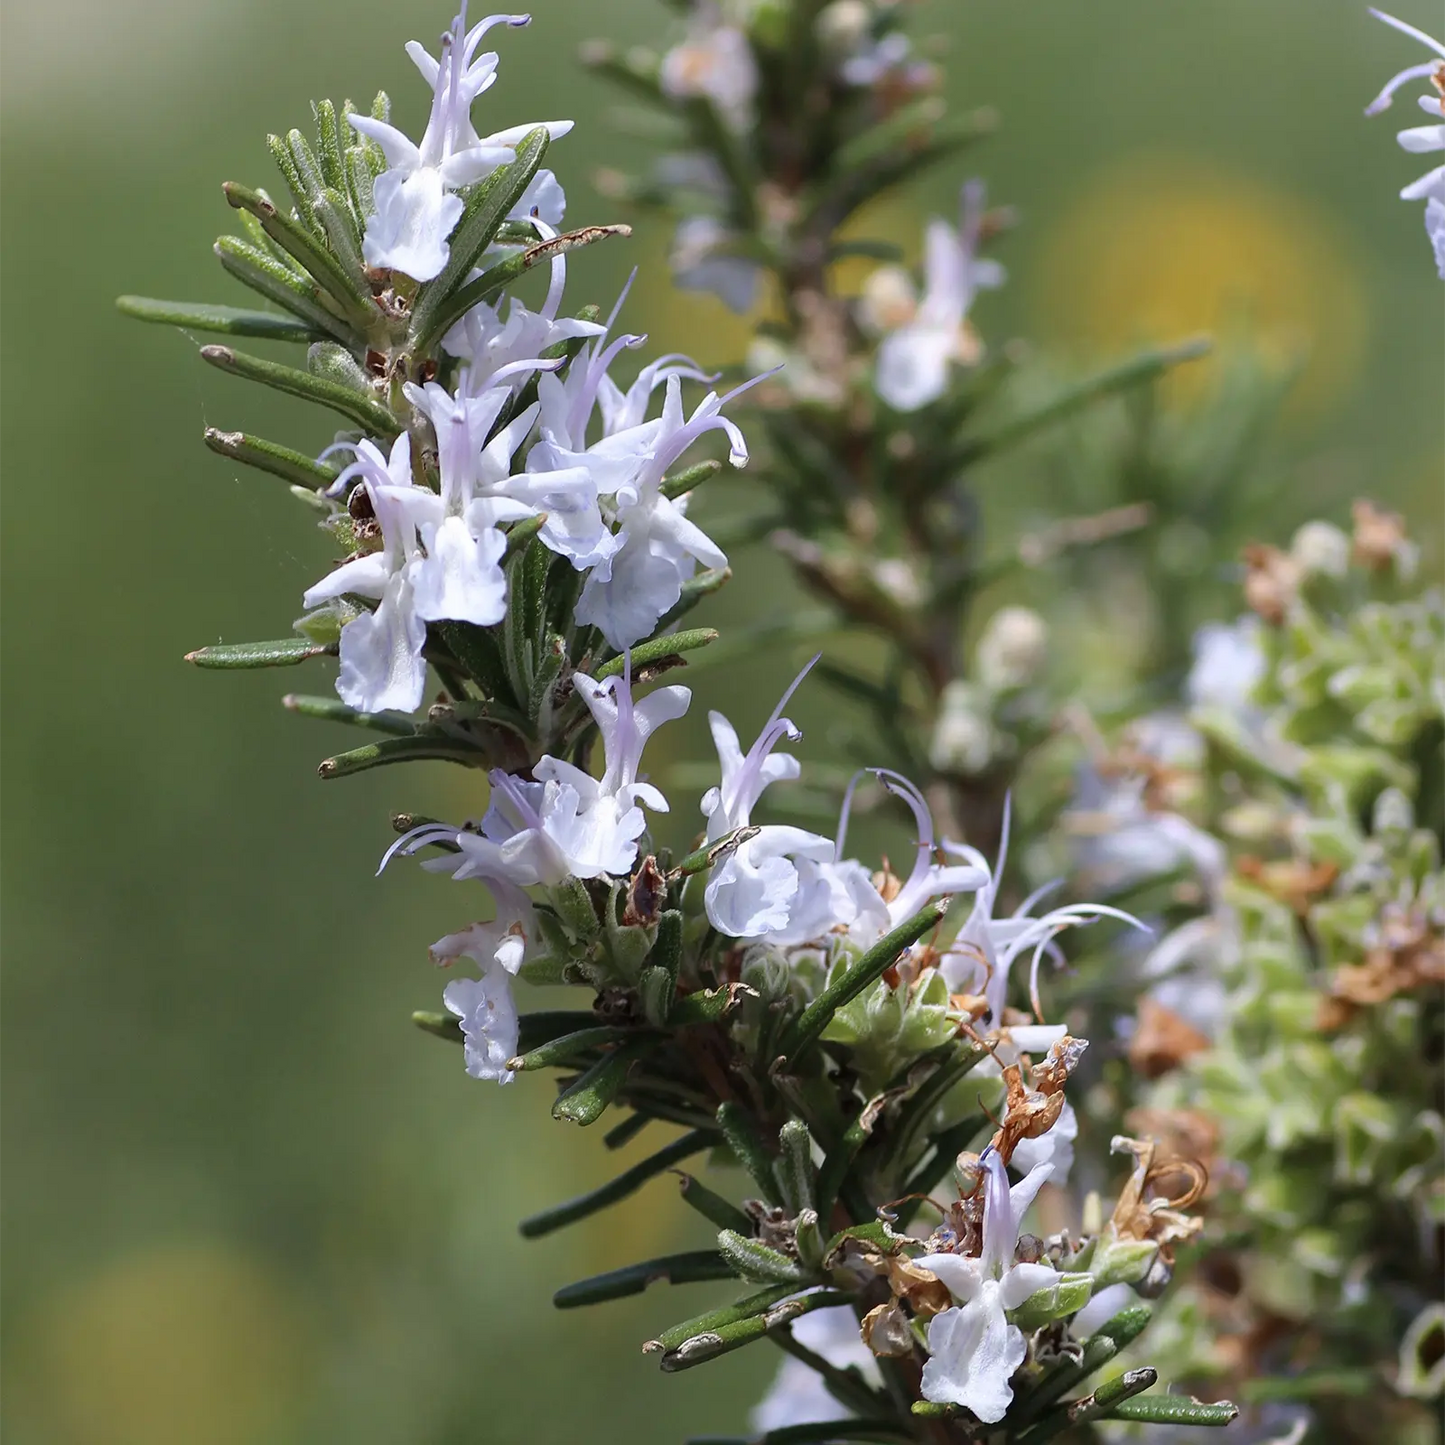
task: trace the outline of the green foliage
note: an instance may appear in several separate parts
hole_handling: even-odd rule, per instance
[[[1445,1219],[1445,1100],[1441,1069],[1445,1025],[1445,874],[1441,870],[1440,753],[1445,721],[1438,681],[1445,672],[1445,611],[1439,593],[1411,583],[1412,553],[1395,520],[1358,507],[1354,566],[1344,571],[1345,538],[1338,533],[1339,569],[1321,573],[1291,571],[1278,553],[1258,561],[1286,584],[1282,616],[1264,631],[1264,677],[1242,714],[1199,717],[1210,743],[1208,785],[1219,802],[1219,825],[1236,850],[1219,903],[1219,967],[1230,1003],[1211,1048],[1190,1058],[1148,1100],[1157,1108],[1198,1110],[1220,1128],[1211,1278],[1232,1257],[1239,1291],[1227,1308],[1269,1337],[1270,1347],[1248,1363],[1272,1399],[1312,1400],[1319,1389],[1349,1398],[1317,1416],[1316,1439],[1338,1443],[1405,1437],[1421,1423],[1408,1398],[1438,1395],[1441,1382],[1419,1366],[1419,1340],[1438,1311],[1440,1225]],[[1221,1372],[1230,1357],[1210,1333],[1225,1300],[1203,1280],[1177,1308],[1193,1352],[1176,1363],[1205,1374]],[[1371,552],[1371,521],[1398,533],[1389,555]]]

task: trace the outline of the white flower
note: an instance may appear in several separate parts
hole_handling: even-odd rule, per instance
[[[472,125],[469,111],[476,98],[496,81],[496,53],[474,54],[483,35],[496,24],[519,26],[529,23],[529,15],[493,15],[466,30],[464,8],[442,40],[441,59],[434,59],[415,41],[406,46],[408,53],[434,91],[427,127],[419,146],[388,122],[355,112],[348,117],[352,127],[381,146],[389,168],[374,182],[375,213],[368,219],[362,254],[369,266],[396,269],[418,281],[429,281],[440,273],[448,260],[448,239],[465,206],[455,191],[478,181],[515,157],[515,145],[536,126],[524,124],[481,138]],[[545,122],[553,140],[568,132],[572,121]]]
[[[463,956],[479,964],[481,978],[455,978],[444,989],[443,1000],[447,1008],[460,1019],[464,1043],[464,1060],[467,1073],[474,1078],[509,1083],[515,1077],[505,1066],[517,1053],[519,1041],[518,1016],[509,981],[522,962],[522,948],[514,946],[515,934],[498,934],[498,924],[474,924],[468,929],[439,940],[431,949],[434,960],[446,965]]]
[[[780,946],[813,940],[836,925],[851,923],[859,910],[846,881],[835,869],[836,849],[833,840],[793,827],[769,825],[736,848],[713,869],[703,897],[709,920],[722,935],[735,938],[765,938]],[[781,740],[797,741],[803,735],[781,712],[818,657],[813,658],[793,681],[745,756],[735,730],[724,714],[710,712],[709,722],[721,769],[721,783],[707,792],[702,801],[709,843],[751,823],[751,812],[765,788],[775,781],[796,779],[800,770],[796,757],[773,751]]]
[[[603,334],[607,328],[598,323],[558,315],[566,286],[566,253],[559,253],[550,262],[549,287],[541,307],[533,312],[514,297],[509,298],[506,319],[489,302],[478,302],[441,338],[443,350],[468,362],[469,387],[473,395],[504,383],[511,389],[522,384],[528,375],[537,370],[556,370],[563,363],[541,359],[548,349],[566,340]],[[539,217],[531,220],[544,242],[555,237],[555,231]]]
[[[818,15],[814,23],[814,33],[821,46],[834,57],[846,57],[871,38],[872,16],[866,0],[833,0]]]
[[[436,383],[406,385],[407,399],[432,422],[437,438],[441,480],[440,496],[418,487],[409,505],[426,553],[411,565],[417,615],[428,621],[455,620],[488,627],[501,621],[506,611],[506,581],[500,565],[507,539],[495,524],[528,516],[535,510],[505,493],[513,455],[531,429],[537,408],[530,408],[487,441],[487,435],[510,396],[506,389],[494,389],[476,397],[467,394],[465,373],[455,396]]]
[[[635,382],[624,392],[606,373],[622,350],[640,346],[646,337],[626,333],[607,342],[607,336],[631,284],[630,279],[605,327],[575,356],[564,377],[544,376],[539,380],[539,439],[528,454],[525,473],[513,479],[513,491],[548,516],[539,535],[547,547],[567,557],[579,571],[593,567],[619,550],[624,539],[608,528],[601,513],[601,498],[627,486],[655,450],[662,422],[645,420],[653,391],[674,376],[681,379],[710,380],[686,357],[665,356],[643,367]],[[602,416],[602,437],[589,447],[587,439],[590,422],[599,408]]]
[[[308,609],[348,594],[378,601],[374,611],[361,613],[342,628],[337,692],[347,704],[365,713],[387,710],[413,711],[421,704],[427,667],[422,657],[426,625],[416,609],[413,566],[420,554],[411,507],[413,501],[433,494],[411,484],[409,440],[405,432],[396,439],[388,459],[367,439],[354,444],[355,461],[339,475],[332,488],[337,491],[359,474],[382,535],[382,548],[353,557],[303,594]]]
[[[1422,31],[1376,9],[1370,13],[1387,24],[1427,46],[1438,58],[1410,66],[1393,76],[1366,110],[1367,115],[1377,114],[1391,105],[1395,91],[1411,80],[1431,79],[1440,95],[1418,97],[1419,105],[1436,123],[1401,130],[1396,136],[1401,147],[1412,153],[1429,153],[1445,150],[1445,125],[1439,122],[1445,110],[1445,45]],[[1400,191],[1401,199],[1426,201],[1425,224],[1441,277],[1445,279],[1445,165],[1439,165]]]
[[[1185,685],[1186,695],[1191,706],[1217,708],[1237,717],[1252,713],[1251,696],[1265,672],[1266,663],[1261,643],[1261,623],[1255,615],[1247,614],[1233,624],[1206,623],[1197,630],[1192,640],[1193,664]]]
[[[941,696],[938,716],[929,746],[929,760],[937,770],[956,774],[975,775],[983,773],[998,750],[1001,741],[992,721],[994,699],[988,690],[975,681],[955,678],[946,684]]]
[[[751,121],[752,103],[758,86],[758,71],[746,34],[723,21],[717,4],[702,0],[693,11],[687,39],[664,54],[658,76],[664,94],[677,99],[704,97],[711,101],[727,124],[735,130],[745,130]]]
[[[793,1426],[847,1418],[851,1412],[828,1391],[821,1376],[796,1359],[784,1359],[766,1396],[751,1413],[752,1429],[763,1434]],[[881,1379],[877,1360],[862,1340],[858,1318],[851,1306],[844,1305],[815,1310],[797,1319],[791,1326],[792,1336],[806,1348],[840,1370],[856,1368],[867,1383],[876,1387]]]
[[[952,844],[943,844],[944,849],[972,854],[963,865],[944,864],[937,860],[939,846],[935,839],[932,816],[926,800],[916,785],[902,775],[887,769],[873,769],[873,773],[888,791],[906,802],[913,814],[918,832],[913,865],[909,876],[887,904],[889,927],[895,927],[917,914],[931,899],[973,891],[990,885],[991,877],[987,864],[971,850],[957,850]]]
[[[690,706],[691,690],[683,686],[659,687],[635,704],[631,695],[630,659],[623,674],[598,683],[580,672],[573,675],[574,686],[593,716],[602,738],[605,766],[600,782],[560,759],[544,757],[533,770],[544,788],[575,789],[580,805],[575,816],[569,804],[548,803],[543,812],[543,825],[568,857],[570,873],[582,878],[628,872],[636,858],[636,842],[646,827],[641,805],[659,813],[669,811],[668,801],[656,787],[639,779],[641,756],[652,733],[663,723],[681,718]]]
[[[902,31],[892,31],[875,40],[870,38],[853,54],[844,61],[839,69],[840,76],[847,84],[863,87],[872,87],[904,66],[911,52],[911,40]]]
[[[1427,202],[1425,216],[1427,236],[1431,243],[1438,273],[1445,280],[1445,201],[1432,196]]]
[[[925,1255],[914,1264],[933,1273],[962,1304],[935,1315],[928,1328],[929,1359],[922,1374],[922,1395],[932,1402],[953,1404],[969,1409],[985,1424],[1001,1420],[1012,1401],[1011,1376],[1023,1362],[1028,1349],[1021,1330],[1007,1320],[1007,1312],[1021,1306],[1033,1293],[1056,1282],[1058,1273],[1049,1265],[1014,1262],[1022,1218],[1043,1183],[1053,1174],[1050,1165],[1038,1166],[1010,1190],[1006,1168],[995,1150],[984,1153],[984,1207],[982,1256],[975,1258],[951,1254]]]
[[[795,780],[800,774],[800,764],[794,755],[774,751],[779,741],[800,741],[802,734],[782,711],[820,656],[815,656],[792,681],[746,755],[742,752],[736,730],[723,714],[713,710],[707,717],[719,759],[721,783],[705,792],[700,806],[707,820],[706,841],[712,842],[750,822],[751,812],[768,786],[775,782]]]
[[[941,219],[930,222],[925,232],[924,295],[911,310],[910,318],[887,335],[878,351],[875,382],[880,397],[897,411],[914,411],[939,398],[947,388],[950,362],[971,363],[979,359],[979,343],[966,322],[977,290],[1001,285],[1006,274],[996,261],[978,259],[977,250],[983,216],[983,183],[972,180],[963,188],[961,221],[956,230]]]
[[[1007,854],[1010,826],[1010,806],[1006,799],[998,859],[992,871],[977,849],[945,841],[942,849],[985,871],[985,880],[978,886],[971,914],[943,956],[940,965],[951,992],[982,993],[987,1000],[993,1027],[1003,1026],[1009,975],[1014,960],[1026,950],[1033,949],[1029,989],[1037,1010],[1037,975],[1042,957],[1061,958],[1054,940],[1061,931],[1109,917],[1146,931],[1144,925],[1130,914],[1108,905],[1082,903],[1063,906],[1034,918],[1032,909],[1058,884],[1050,883],[1030,894],[1009,918],[994,918],[994,910]]]
[[[1085,1340],[1095,1333],[1117,1313],[1137,1302],[1138,1296],[1133,1287],[1127,1284],[1108,1285],[1092,1295],[1085,1305],[1069,1321],[1069,1331],[1076,1339]]]
[[[562,760],[545,755],[533,769],[533,779],[518,778],[496,769],[490,775],[493,796],[478,828],[459,829],[445,824],[428,824],[411,831],[390,848],[383,862],[437,843],[451,850],[422,864],[425,869],[450,873],[454,879],[482,878],[494,888],[498,880],[514,887],[556,886],[569,877],[587,878],[628,873],[636,859],[637,841],[646,828],[643,806],[659,812],[668,811],[668,802],[658,789],[639,778],[640,759],[648,739],[661,723],[682,717],[691,701],[690,689],[679,686],[660,687],[634,705],[628,666],[623,675],[599,683],[579,672],[573,675],[574,685],[596,721],[603,742],[605,769],[601,780]]]
[[[976,663],[980,679],[986,687],[994,691],[1011,691],[1027,686],[1038,676],[1047,659],[1048,627],[1043,618],[1032,609],[1020,606],[1006,606],[995,612],[988,622],[975,650]]]
[[[1292,539],[1289,551],[1290,558],[1306,576],[1325,576],[1337,579],[1345,577],[1349,569],[1351,545],[1350,540],[1343,530],[1332,523],[1313,519],[1297,529]]]
[[[682,586],[699,562],[712,569],[726,565],[726,555],[686,517],[682,498],[675,502],[662,494],[661,485],[667,471],[695,441],[710,430],[724,430],[730,442],[729,461],[737,468],[748,462],[748,451],[740,429],[720,413],[724,404],[763,378],[757,377],[721,397],[710,391],[686,421],[683,416],[679,376],[668,377],[665,404],[651,455],[642,459],[630,480],[617,486],[611,506],[621,542],[614,554],[599,561],[589,573],[575,612],[577,622],[598,627],[611,645],[621,650],[651,633],[666,612],[680,600]],[[623,447],[627,432],[609,440]]]
[[[1066,1101],[1055,1123],[1040,1137],[1022,1139],[1017,1143],[1011,1161],[1014,1167],[1026,1174],[1037,1167],[1047,1165],[1052,1171],[1050,1177],[1058,1184],[1066,1183],[1074,1158],[1074,1143],[1078,1134],[1078,1118],[1072,1105]]]
[[[735,313],[746,314],[755,305],[762,274],[759,265],[747,256],[729,253],[728,247],[738,240],[738,235],[712,216],[700,215],[682,219],[676,228],[669,258],[675,284],[681,289],[707,292],[716,295]]]

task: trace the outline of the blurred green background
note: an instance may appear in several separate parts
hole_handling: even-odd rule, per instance
[[[444,765],[321,786],[313,766],[342,736],[281,712],[282,691],[326,686],[318,673],[200,675],[180,662],[191,646],[283,634],[330,550],[282,488],[207,454],[199,437],[207,421],[320,447],[325,425],[205,369],[188,338],[124,321],[111,306],[117,292],[240,301],[208,250],[228,221],[220,181],[272,184],[263,135],[308,121],[309,98],[391,90],[403,120],[420,125],[425,95],[400,46],[438,34],[449,15],[419,6],[240,0],[184,7],[162,0],[7,5],[3,49],[4,680],[4,1431],[11,1445],[258,1445],[273,1442],[667,1441],[741,1426],[774,1361],[754,1350],[677,1378],[660,1378],[637,1349],[653,1330],[705,1305],[707,1286],[559,1316],[549,1292],[569,1278],[704,1240],[660,1181],[635,1208],[526,1246],[516,1219],[613,1172],[598,1140],[551,1124],[540,1079],[501,1090],[466,1079],[457,1053],[414,1031],[407,1012],[437,1005],[425,944],[469,919],[470,897],[411,868],[370,878],[396,807],[462,817],[478,802],[477,784]],[[1366,123],[1361,106],[1415,50],[1343,0],[1189,0],[1160,8],[1128,0],[951,0],[919,7],[918,33],[947,32],[952,94],[1002,111],[1000,134],[967,160],[1023,218],[1002,248],[1012,284],[981,307],[981,330],[1080,357],[1250,318],[1264,347],[1314,349],[1275,436],[1262,507],[1280,543],[1297,522],[1364,493],[1406,507],[1438,560],[1442,365],[1440,302],[1418,209],[1393,197],[1421,166],[1395,149],[1393,116]],[[502,81],[484,102],[495,124],[567,114],[579,127],[553,154],[577,221],[623,219],[586,184],[593,167],[636,164],[609,92],[573,64],[581,39],[655,40],[668,13],[650,0],[545,0],[530,31],[503,37]],[[634,241],[588,252],[573,268],[572,300],[610,300],[634,259],[644,268],[630,323],[710,361],[736,359],[744,331],[714,302],[669,293],[661,226],[643,220]],[[699,703],[725,699],[744,732],[763,718],[791,658],[698,674]],[[962,161],[875,223],[908,242],[929,210],[950,212]],[[718,601],[713,618],[747,618],[790,600],[752,585]],[[705,756],[700,709],[652,761]],[[1012,509],[1048,513],[1048,468],[1027,473]],[[671,837],[692,831],[696,795],[675,800]],[[805,755],[829,755],[821,725]]]

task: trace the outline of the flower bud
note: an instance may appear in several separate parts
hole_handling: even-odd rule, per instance
[[[977,687],[959,679],[947,684],[942,696],[940,713],[929,749],[930,762],[941,772],[976,774],[985,770],[993,757],[997,740],[990,716],[987,696]]]
[[[977,646],[975,657],[978,676],[984,685],[994,691],[1009,691],[1024,687],[1036,680],[1046,660],[1048,641],[1048,628],[1043,618],[1030,608],[1010,605],[1001,609],[992,616]]]
[[[864,0],[835,0],[821,11],[815,22],[815,34],[821,47],[834,59],[842,58],[856,50],[869,34],[871,19],[869,8]]]
[[[912,610],[921,606],[926,598],[915,567],[902,559],[893,558],[877,562],[873,568],[873,579],[882,592],[901,607]]]
[[[1096,1290],[1115,1283],[1122,1283],[1139,1285],[1157,1261],[1159,1246],[1151,1240],[1115,1238],[1103,1241],[1090,1267]]]
[[[917,312],[917,296],[912,278],[904,268],[886,264],[872,271],[864,283],[858,305],[858,320],[863,329],[872,335],[882,335],[908,325]]]
[[[1400,580],[1409,580],[1415,572],[1418,562],[1418,547],[1407,537],[1403,518],[1363,499],[1353,504],[1352,511],[1354,530],[1352,545],[1352,560],[1373,571],[1384,572],[1393,568]]]
[[[1053,1283],[1033,1293],[1018,1307],[1013,1316],[1015,1322],[1022,1329],[1030,1332],[1055,1320],[1073,1315],[1087,1303],[1095,1287],[1095,1280],[1087,1273],[1061,1273]]]
[[[1265,544],[1250,543],[1243,549],[1242,558],[1245,568],[1243,592],[1246,605],[1270,626],[1281,626],[1297,599],[1302,570],[1295,559],[1276,548]]]
[[[1295,533],[1289,549],[1289,556],[1305,576],[1343,577],[1348,570],[1350,555],[1350,540],[1340,528],[1329,522],[1316,520],[1304,524]]]
[[[742,981],[757,992],[765,1004],[785,998],[789,993],[792,980],[792,970],[786,958],[777,950],[765,945],[759,945],[747,950],[741,971]]]

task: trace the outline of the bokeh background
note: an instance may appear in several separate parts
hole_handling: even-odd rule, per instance
[[[285,1442],[665,1441],[740,1428],[773,1363],[762,1350],[666,1380],[637,1351],[651,1331],[707,1304],[706,1285],[566,1316],[551,1311],[550,1290],[584,1273],[705,1241],[661,1180],[634,1207],[529,1246],[514,1233],[521,1215],[609,1176],[619,1161],[547,1118],[547,1083],[530,1078],[504,1092],[466,1079],[457,1053],[411,1028],[409,1010],[437,1005],[424,945],[470,916],[455,887],[405,868],[371,879],[393,809],[465,815],[478,800],[472,780],[442,764],[322,786],[313,767],[343,736],[278,708],[282,691],[325,683],[293,673],[198,674],[180,661],[194,645],[283,634],[329,550],[282,488],[205,452],[202,424],[242,425],[319,448],[324,425],[206,369],[189,338],[124,321],[111,306],[117,292],[240,301],[208,250],[228,221],[219,182],[271,183],[264,133],[308,123],[308,99],[391,89],[401,117],[420,126],[425,94],[400,47],[445,25],[443,10],[368,0],[10,2],[3,42],[4,1133],[3,1430],[11,1445],[275,1445]],[[983,333],[1077,361],[1201,329],[1248,330],[1261,352],[1309,356],[1243,500],[1274,541],[1363,492],[1406,509],[1439,566],[1442,312],[1418,209],[1393,197],[1421,167],[1394,147],[1395,116],[1366,123],[1361,106],[1415,50],[1344,0],[1033,0],[920,3],[916,33],[943,33],[954,98],[1000,109],[1002,129],[967,161],[1023,221],[1002,245],[1012,283],[980,308]],[[542,0],[532,29],[503,39],[502,81],[485,102],[497,125],[565,113],[579,126],[554,152],[577,221],[621,219],[588,185],[595,166],[632,164],[644,143],[616,126],[615,97],[573,63],[584,37],[655,41],[671,14],[655,0]],[[642,221],[632,243],[588,252],[573,269],[572,298],[608,300],[634,260],[643,267],[630,324],[711,361],[736,359],[746,331],[715,302],[669,291],[661,224]],[[778,656],[698,673],[700,703],[726,702],[744,731],[763,717],[792,659]],[[871,221],[908,245],[929,210],[950,210],[963,161]],[[987,502],[997,531],[1050,511],[1050,468],[1037,464]],[[726,622],[793,605],[774,567],[711,611]],[[696,726],[660,748],[653,766],[704,753]],[[812,701],[813,728],[807,756],[830,755],[825,700]],[[695,793],[677,800],[672,836],[691,831]],[[1407,19],[1439,25],[1438,7],[1401,0]]]

